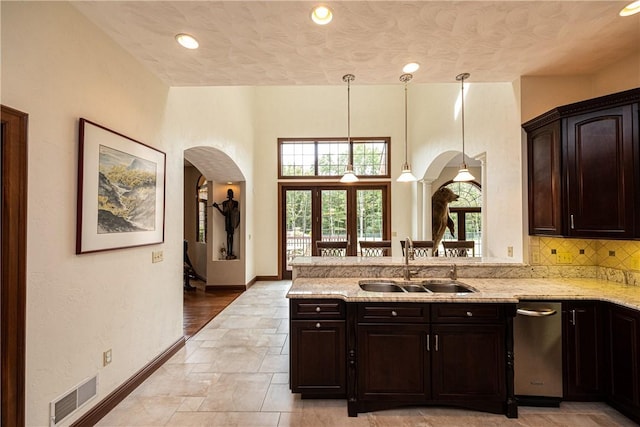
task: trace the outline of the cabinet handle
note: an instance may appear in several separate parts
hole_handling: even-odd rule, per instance
[[[391,314],[394,318],[395,317],[397,316],[397,312],[393,310],[392,309]]]
[[[571,315],[571,319],[570,321],[571,325],[575,326],[576,324],[576,310],[574,309],[570,311]]]
[[[435,336],[435,351],[438,351],[439,349],[439,344],[438,346],[439,340],[439,338],[437,334]]]
[[[320,322],[316,323],[315,327],[317,328],[321,328],[321,324],[319,323]]]
[[[321,310],[321,309],[318,305],[315,310],[316,312],[320,312]]]
[[[474,314],[470,311],[467,311],[466,313],[467,317],[472,317],[473,315]]]
[[[430,350],[430,334],[427,334],[426,344],[426,348],[429,353]]]
[[[574,216],[572,213],[570,216],[570,221],[571,229],[575,229],[574,222]]]

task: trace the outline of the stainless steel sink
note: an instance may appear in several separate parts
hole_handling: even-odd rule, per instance
[[[403,289],[407,292],[430,292],[426,289],[420,284],[406,284],[406,283],[402,285]]]
[[[403,288],[392,281],[382,281],[364,281],[358,282],[362,290],[373,292],[405,292]]]
[[[448,279],[428,279],[430,280],[423,281],[422,284],[425,288],[434,293],[466,293],[475,292],[475,289],[463,283],[454,280]]]
[[[411,293],[415,292],[432,293],[465,293],[476,292],[476,290],[466,284],[450,279],[429,279],[419,282],[414,282],[386,280],[364,280],[359,282],[359,286],[363,290],[371,292],[404,292]]]

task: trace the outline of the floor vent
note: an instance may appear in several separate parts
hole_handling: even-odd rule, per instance
[[[84,381],[57,399],[50,403],[50,427],[56,426],[71,414],[97,395],[97,375]]]

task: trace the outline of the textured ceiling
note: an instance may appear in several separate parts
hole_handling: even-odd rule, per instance
[[[192,165],[197,168],[200,172],[208,181],[223,182],[239,182],[245,180],[244,176],[234,161],[227,155],[221,151],[211,147],[194,147],[184,151],[185,166]]]
[[[640,44],[640,14],[624,18],[618,16],[618,11],[629,1],[358,1],[326,1],[334,12],[334,20],[327,26],[317,26],[308,18],[314,2],[288,1],[92,1],[71,3],[169,86],[282,85],[309,85],[344,84],[341,77],[348,72],[357,75],[354,84],[397,84],[403,64],[418,61],[423,66],[414,75],[413,83],[454,82],[457,74],[470,71],[472,82],[512,81],[521,76],[589,74],[638,51]],[[199,38],[201,48],[192,52],[182,48],[174,41],[174,35],[185,31]]]

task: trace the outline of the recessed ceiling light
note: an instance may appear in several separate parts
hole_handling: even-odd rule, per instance
[[[316,24],[321,25],[325,25],[331,22],[333,16],[332,11],[328,7],[323,5],[319,5],[314,8],[311,13],[311,18]]]
[[[405,65],[402,70],[403,70],[404,73],[412,73],[416,71],[420,68],[420,64],[418,63],[413,62]]]
[[[619,12],[620,17],[621,16],[630,16],[640,12],[640,0],[633,2],[629,4]]]
[[[176,41],[182,46],[188,49],[196,49],[200,46],[199,45],[198,41],[192,36],[188,34],[180,33],[182,34],[177,34],[175,37]]]

